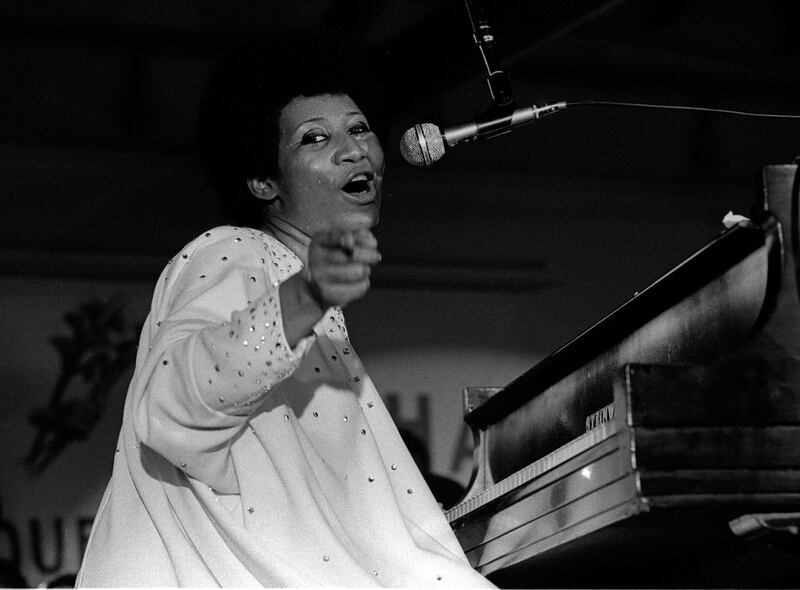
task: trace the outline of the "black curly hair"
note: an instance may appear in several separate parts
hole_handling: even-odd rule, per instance
[[[199,154],[212,185],[234,224],[259,228],[266,218],[262,202],[250,193],[246,180],[272,178],[280,180],[278,161],[279,118],[282,110],[291,100],[299,96],[309,97],[330,94],[348,94],[367,116],[372,129],[382,138],[385,130],[380,96],[374,79],[369,75],[358,51],[349,42],[318,31],[283,31],[263,35],[244,44],[224,59],[210,77],[200,104],[197,133]]]

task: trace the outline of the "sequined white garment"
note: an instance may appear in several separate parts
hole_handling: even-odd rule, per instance
[[[341,310],[331,308],[315,326],[314,333],[291,350],[283,334],[277,286],[301,268],[300,260],[277,240],[256,230],[220,226],[191,242],[162,272],[142,335],[134,374],[127,397],[113,474],[100,506],[78,581],[79,586],[484,586],[489,583],[470,568],[436,501],[426,486],[368,376],[349,343]]]

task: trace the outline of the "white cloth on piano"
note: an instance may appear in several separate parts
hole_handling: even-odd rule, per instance
[[[349,342],[341,310],[333,308],[315,325],[315,333],[290,350],[282,329],[277,285],[302,268],[298,257],[274,238],[255,230],[225,226],[206,232],[184,248],[162,272],[140,341],[135,371],[126,402],[112,477],[101,502],[78,581],[78,586],[485,586],[491,584],[472,569],[400,437],[391,418]]]

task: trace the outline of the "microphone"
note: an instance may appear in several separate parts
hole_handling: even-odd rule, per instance
[[[539,107],[533,106],[516,109],[509,113],[498,115],[496,111],[490,110],[488,114],[468,122],[448,127],[442,130],[436,125],[431,123],[416,124],[403,134],[400,145],[401,154],[406,161],[415,166],[429,166],[443,157],[447,147],[453,147],[460,144],[473,142],[479,139],[488,139],[509,132],[515,128],[532,122],[546,115],[565,109],[567,105],[565,101]]]

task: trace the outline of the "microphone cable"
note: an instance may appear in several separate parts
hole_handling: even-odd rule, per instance
[[[730,115],[757,118],[800,119],[800,114],[792,114],[766,113],[706,107],[645,103],[599,100],[582,100],[573,102],[567,101],[563,102],[565,107],[586,106],[627,107],[633,108],[665,110],[699,112]]]

